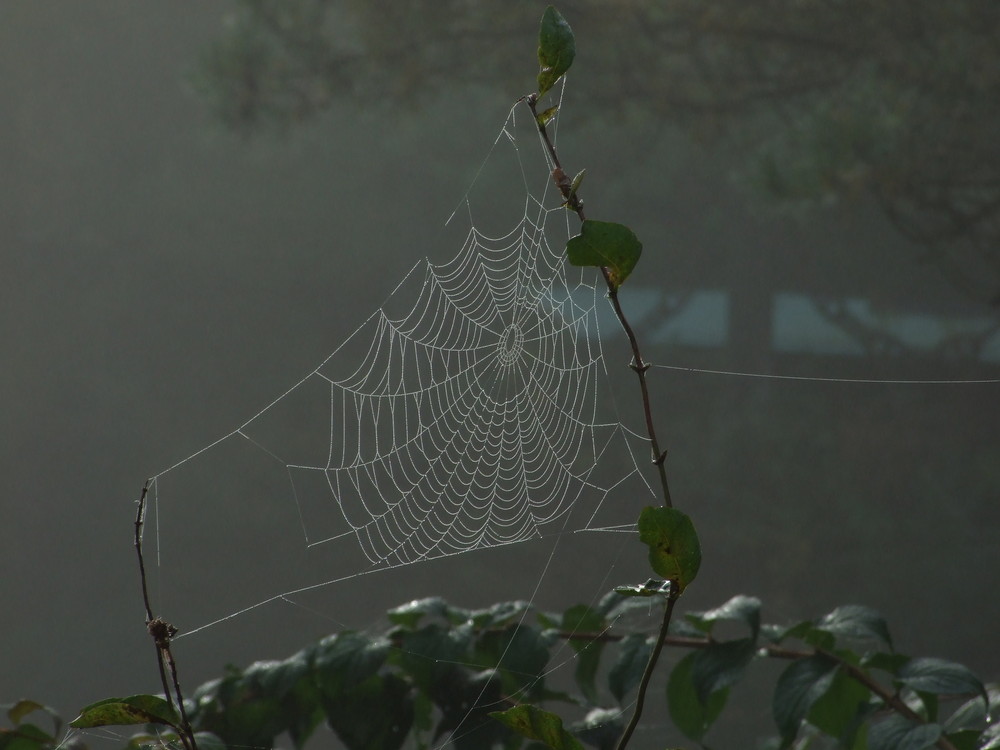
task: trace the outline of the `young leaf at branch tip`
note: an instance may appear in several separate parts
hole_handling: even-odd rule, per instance
[[[558,105],[550,107],[539,113],[536,117],[537,124],[541,127],[545,127],[553,120],[557,113],[559,108]]]
[[[622,224],[598,221],[588,219],[582,223],[581,233],[569,239],[566,246],[568,260],[572,265],[602,267],[607,269],[609,282],[614,290],[618,289],[630,275],[641,255],[642,245],[632,230]]]
[[[538,54],[540,69],[537,79],[538,85],[538,98],[544,96],[569,69],[575,56],[575,41],[573,33],[569,25],[560,13],[552,6],[548,6],[543,14],[540,28]]]
[[[676,582],[678,594],[682,593],[688,584],[696,577],[701,561],[700,543],[693,524],[688,516],[675,508],[657,507],[648,506],[642,511],[638,523],[640,541],[649,546],[649,557],[650,565],[657,574],[668,580]]]

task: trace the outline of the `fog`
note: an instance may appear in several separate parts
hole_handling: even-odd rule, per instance
[[[223,84],[205,82],[208,53],[226,34],[235,3],[36,2],[0,5],[0,98],[5,126],[0,144],[0,375],[1,631],[0,702],[34,698],[71,719],[79,707],[105,697],[160,690],[142,607],[132,536],[135,504],[145,480],[232,431],[311,371],[384,301],[419,258],[447,261],[458,248],[445,222],[462,200],[515,100],[534,86],[535,28],[544,3],[509,3],[481,48],[483,60],[431,10],[389,13],[385,41],[362,3],[343,3],[331,33],[352,53],[345,77],[285,103],[281,77],[267,79],[260,108],[228,109]],[[768,622],[816,617],[843,603],[866,603],[885,614],[900,652],[961,660],[986,680],[1000,679],[995,630],[1000,618],[1000,420],[1000,324],[995,234],[973,232],[930,246],[932,207],[918,190],[889,194],[875,167],[846,162],[834,187],[763,190],[749,174],[741,125],[690,123],[641,74],[658,64],[661,41],[632,48],[632,61],[620,61],[631,29],[598,3],[568,3],[562,10],[577,31],[578,57],[560,116],[560,150],[569,170],[588,169],[582,192],[591,216],[628,223],[644,242],[643,261],[620,294],[654,365],[650,385],[676,500],[697,522],[706,556],[700,577],[681,602],[683,610],[711,608],[738,593],[760,595]],[[581,547],[522,544],[350,579],[298,607],[267,608],[177,643],[182,680],[191,687],[220,673],[226,663],[282,657],[330,630],[373,626],[387,606],[439,592],[467,607],[518,597],[552,610],[645,576],[643,548],[598,536]],[[627,424],[642,425],[625,343],[610,323],[603,328],[616,401]],[[251,602],[282,591],[285,559],[274,552],[275,585],[205,568],[206,580]],[[192,508],[166,552],[199,560],[212,541]],[[247,497],[217,515],[205,509],[205,528],[231,517],[266,526],[272,510]],[[757,726],[735,697],[721,722]],[[425,52],[386,54],[395,33]],[[213,456],[200,471],[222,486]],[[978,159],[995,176],[1000,160]],[[211,601],[211,586],[190,596]],[[153,573],[155,591],[171,587]],[[822,158],[848,158],[833,147]]]

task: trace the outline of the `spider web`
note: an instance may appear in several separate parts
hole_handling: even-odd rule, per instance
[[[599,308],[606,304],[592,269],[569,268],[561,251],[570,230],[568,215],[549,188],[549,171],[532,122],[519,124],[513,107],[475,181],[448,222],[448,231],[465,231],[456,255],[446,262],[418,261],[380,307],[310,373],[235,430],[154,476],[150,485],[156,531],[160,594],[201,624],[184,629],[189,634],[262,606],[380,570],[577,531],[628,531],[652,493],[639,471],[631,433],[618,418],[608,386],[600,339]],[[509,191],[512,177],[524,187],[511,199],[497,199],[497,190]],[[607,501],[627,488],[628,502]],[[240,590],[253,581],[251,600]]]

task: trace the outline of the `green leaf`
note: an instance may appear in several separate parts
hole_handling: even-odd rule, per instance
[[[804,639],[814,628],[812,621],[801,621],[792,625],[786,626],[780,626],[771,624],[761,625],[761,631],[767,639],[773,643],[778,644],[789,638]]]
[[[878,669],[886,672],[892,675],[897,675],[902,668],[910,661],[910,657],[902,654],[879,652],[866,655],[862,660],[862,665],[870,669]]]
[[[518,694],[522,690],[529,690],[529,696],[520,696],[524,700],[544,689],[544,682],[541,678],[550,657],[549,649],[555,637],[552,633],[542,633],[535,628],[524,625],[513,625],[502,631],[488,631],[480,636],[475,655],[477,660],[485,666],[499,665],[498,672],[504,689],[508,695]]]
[[[583,745],[567,731],[564,729],[562,719],[556,715],[531,705],[525,704],[500,712],[494,712],[489,715],[528,739],[537,740],[553,750],[583,750]]]
[[[571,264],[577,266],[591,266],[608,269],[609,283],[616,291],[628,278],[638,261],[642,250],[642,245],[632,230],[622,224],[598,221],[588,219],[582,223],[581,233],[569,239],[566,246],[568,259]]]
[[[399,643],[400,648],[392,653],[392,661],[400,666],[423,690],[431,690],[438,683],[449,680],[457,669],[456,664],[469,662],[469,651],[473,640],[471,627],[466,626],[454,627],[447,627],[437,624],[430,624],[417,631],[403,633]],[[487,663],[495,664],[495,660]]]
[[[1000,721],[989,726],[982,734],[980,738],[978,750],[996,750],[1000,749]]]
[[[523,615],[533,606],[528,602],[519,600],[498,603],[484,609],[474,610],[468,613],[468,618],[476,629],[481,629],[504,626],[519,622],[523,619]]]
[[[946,695],[979,694],[988,705],[989,699],[982,682],[966,667],[958,663],[936,658],[923,657],[911,659],[898,671],[898,679],[906,686],[916,691]]]
[[[648,506],[642,511],[638,523],[640,541],[649,546],[649,561],[654,571],[663,578],[677,582],[679,593],[683,593],[688,584],[696,577],[701,561],[700,543],[693,524],[688,516],[679,510],[672,508]]]
[[[394,674],[372,675],[364,682],[334,697],[324,701],[324,709],[330,726],[349,750],[369,750],[374,747],[383,750],[398,750],[405,742],[414,718],[414,709],[409,684]]]
[[[737,595],[719,607],[702,613],[686,613],[685,618],[705,633],[711,632],[711,626],[716,622],[725,620],[743,622],[750,628],[753,640],[755,640],[760,629],[760,618],[761,602],[759,598],[742,595]]]
[[[602,750],[615,747],[624,727],[624,717],[621,709],[595,708],[588,712],[582,721],[574,722],[570,728],[575,735],[586,743]]]
[[[362,682],[377,672],[385,661],[389,650],[389,642],[383,639],[372,639],[351,631],[347,631],[322,639],[317,646],[314,657],[314,667],[317,685],[328,697],[348,689]]]
[[[653,648],[653,640],[640,633],[630,633],[620,642],[618,659],[608,672],[608,683],[611,694],[622,704],[626,695],[639,683]]]
[[[0,750],[50,750],[58,745],[57,739],[32,723],[21,723],[13,730],[0,729]]]
[[[772,709],[774,718],[783,739],[787,742],[794,738],[812,706],[830,687],[835,677],[838,666],[836,662],[822,655],[817,655],[798,660],[787,667],[779,677],[775,689]]]
[[[501,683],[496,670],[487,670],[471,675],[464,671],[455,669],[449,678],[438,683],[431,693],[432,699],[442,713],[433,737],[438,738],[448,732],[453,732],[451,744],[455,750],[478,750],[495,746],[510,739],[512,733],[505,726],[490,718],[488,712],[504,702],[506,693],[501,689]]]
[[[594,705],[598,702],[595,680],[604,643],[598,640],[590,640],[570,639],[570,644],[578,656],[575,672],[576,681],[587,700]],[[570,608],[563,614],[561,626],[564,631],[571,633],[601,633],[606,627],[604,616],[585,605],[581,604]]]
[[[878,612],[871,608],[859,605],[848,605],[839,607],[825,616],[816,624],[816,628],[836,636],[860,640],[879,640],[891,649],[892,647],[891,639],[886,622]]]
[[[554,105],[539,113],[536,118],[538,125],[544,128],[555,116],[559,108],[558,105]]]
[[[442,597],[430,597],[419,600],[415,600],[389,610],[387,614],[389,620],[394,623],[411,629],[415,627],[423,617],[428,615],[446,619],[449,606]]]
[[[667,685],[668,710],[675,725],[684,735],[699,743],[724,708],[729,692],[727,687],[710,695],[705,703],[700,700],[693,681],[694,663],[697,653],[691,652],[681,659],[671,672]]]
[[[55,715],[52,709],[34,701],[25,699],[19,701],[8,708],[7,715],[14,726],[17,726],[25,716],[35,711],[40,710],[47,712],[54,717]]]
[[[575,41],[572,29],[560,13],[551,5],[544,11],[540,26],[538,54],[540,69],[537,79],[539,97],[547,93],[571,66],[575,55]]]
[[[972,729],[980,731],[987,726],[987,708],[983,701],[976,697],[966,702],[956,709],[944,724],[944,731],[949,734],[960,731]]]
[[[724,642],[712,642],[707,647],[696,652],[693,664],[691,677],[699,700],[703,705],[707,705],[712,695],[737,683],[741,678],[756,652],[756,647],[753,639],[747,638]]]
[[[870,727],[868,734],[868,744],[869,750],[924,750],[933,746],[941,736],[941,727],[936,724],[916,724],[899,715],[894,715]]]
[[[137,725],[151,723],[168,725],[178,729],[180,721],[175,711],[167,701],[157,696],[140,694],[124,698],[110,698],[92,704],[82,709],[79,716],[69,724],[76,728],[89,728],[114,725]]]
[[[862,718],[868,714],[868,702],[871,695],[870,691],[853,678],[842,669],[838,668],[829,687],[812,705],[807,716],[809,723],[831,736],[841,741],[844,746],[851,748],[854,736],[860,726]]]

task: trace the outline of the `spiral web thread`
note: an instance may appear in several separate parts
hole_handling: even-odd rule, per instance
[[[304,543],[309,549],[352,541],[364,556],[363,568],[278,594],[267,602],[368,572],[569,531],[631,529],[631,523],[609,522],[605,505],[608,493],[630,478],[648,491],[626,438],[631,434],[617,419],[601,419],[608,398],[596,308],[605,302],[595,286],[593,269],[568,268],[559,242],[554,250],[546,233],[568,232],[567,212],[558,206],[547,208],[529,190],[513,109],[486,160],[495,159],[497,149],[511,150],[526,186],[523,210],[513,229],[499,237],[477,230],[470,193],[459,206],[468,209],[470,228],[455,258],[439,265],[424,259],[413,267],[386,302],[312,372],[237,429],[154,477],[153,490],[158,504],[163,504],[159,487],[168,475],[227,441],[245,441],[282,466],[301,524]],[[308,393],[311,415],[324,414],[325,429],[306,445],[301,435],[286,446],[271,439],[268,426],[274,415]],[[548,173],[536,168],[539,179],[548,192]]]

